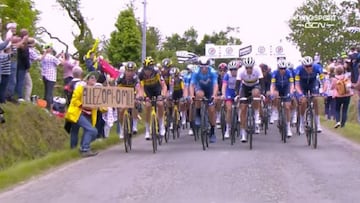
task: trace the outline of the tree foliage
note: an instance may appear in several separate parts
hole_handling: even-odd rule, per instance
[[[308,55],[312,56],[315,52],[319,52],[322,56],[322,58],[329,59],[337,55],[341,52],[349,48],[349,46],[356,44],[359,34],[350,33],[346,31],[346,27],[355,26],[359,26],[359,1],[344,1],[339,5],[330,0],[311,0],[296,9],[292,17],[289,21],[289,25],[291,32],[287,38],[289,40],[295,43],[298,47],[302,55]],[[308,22],[320,22],[320,28],[307,28],[303,26]],[[319,19],[315,19],[314,16],[330,16],[333,18],[329,20]],[[305,19],[308,17],[313,17],[313,19]],[[322,29],[321,26],[326,26]],[[331,24],[331,26],[324,25]]]
[[[117,66],[121,63],[125,61],[132,61],[139,62],[141,58],[141,33],[138,27],[135,17],[134,13],[133,8],[130,7],[125,10],[121,11],[115,24],[116,30],[111,33],[111,37],[107,49],[107,54],[109,58],[113,65]]]
[[[36,23],[38,20],[39,11],[34,8],[34,2],[30,0],[0,0],[0,18],[2,21],[1,25],[1,29],[2,37],[6,31],[6,27],[7,23],[12,22],[16,22],[18,26],[17,25],[18,30],[22,28],[26,28],[32,36],[35,32],[36,28]]]
[[[95,41],[92,34],[91,30],[88,26],[86,21],[80,10],[81,1],[79,0],[56,0],[59,4],[65,11],[68,15],[71,20],[76,24],[79,30],[79,34],[77,34],[73,33],[74,37],[73,43],[78,52],[79,59],[82,64],[84,61],[84,57],[89,49],[92,47]]]

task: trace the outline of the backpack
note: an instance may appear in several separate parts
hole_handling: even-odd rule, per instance
[[[345,95],[349,93],[350,90],[349,86],[350,88],[351,83],[349,79],[350,78],[344,77],[342,79],[334,78],[338,81],[336,81],[335,88],[338,94],[341,95]]]
[[[67,101],[66,104],[69,105],[73,94],[73,92],[77,83],[78,82],[81,80],[73,80],[71,81],[67,84],[64,86],[64,90],[65,96]]]

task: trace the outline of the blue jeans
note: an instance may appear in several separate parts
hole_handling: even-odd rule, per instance
[[[49,110],[51,110],[51,105],[53,102],[53,91],[55,84],[55,83],[56,82],[52,81],[47,80],[43,75],[43,81],[45,89],[44,95],[45,101],[46,99],[47,104],[46,108]]]
[[[335,104],[336,116],[336,122],[341,122],[341,127],[344,127],[345,124],[347,119],[347,114],[350,102],[350,96],[346,97],[339,97],[335,98],[336,106]],[[341,112],[341,119],[340,116],[340,110]]]
[[[13,96],[15,92],[16,83],[17,81],[16,82],[17,76],[17,63],[16,61],[12,61],[11,64],[11,72],[9,78],[7,89],[7,96],[9,97],[13,97]]]
[[[23,98],[23,93],[25,81],[25,76],[27,71],[23,69],[19,68],[18,70],[17,68],[17,74],[15,90],[17,95],[18,95],[18,98]]]
[[[1,76],[0,89],[0,103],[5,103],[6,101],[6,93],[9,80],[10,76],[11,75],[1,75],[0,78]]]
[[[71,132],[70,131],[71,139],[71,144],[72,144],[76,143],[75,146],[76,146],[78,140],[78,134],[80,126],[82,129],[83,127],[83,136],[80,145],[80,150],[82,151],[86,151],[90,150],[90,143],[96,139],[98,133],[96,128],[92,126],[90,119],[89,119],[85,116],[82,114],[81,114],[77,123],[72,125]]]

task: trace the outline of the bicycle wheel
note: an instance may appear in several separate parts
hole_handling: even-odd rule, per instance
[[[255,130],[255,126],[254,113],[252,109],[253,108],[248,107],[247,114],[247,128],[248,130],[247,135],[248,137],[250,150],[252,149],[253,145],[253,134]]]
[[[308,146],[312,145],[311,144],[311,138],[312,134],[313,122],[312,124],[313,116],[311,110],[307,109],[306,112],[306,116],[305,120],[306,122],[305,126],[306,136]]]
[[[170,118],[169,114],[170,114],[168,110],[167,110],[165,114],[164,113],[165,117],[164,119],[165,125],[164,123],[165,127],[165,134],[164,138],[166,143],[168,143],[170,136],[170,129],[169,131],[170,125]]]
[[[125,151],[127,154],[130,150],[129,141],[130,138],[129,133],[130,135],[129,130],[129,117],[127,113],[124,114],[123,128],[122,131],[123,129],[124,139],[124,143]]]
[[[151,131],[152,141],[153,149],[153,153],[156,153],[157,149],[157,128],[156,115],[155,118],[153,114],[152,116],[151,121]]]
[[[263,117],[263,124],[264,134],[267,135],[268,126],[269,122],[269,110],[267,104],[264,108]]]
[[[220,122],[221,128],[222,138],[223,142],[225,139],[224,134],[225,136],[226,126],[226,121],[225,116],[226,116],[225,112],[225,108],[223,104],[221,107],[220,114]]]
[[[312,123],[313,121],[312,136],[312,145],[315,150],[317,147],[317,124],[313,116]],[[313,110],[312,114],[315,115],[314,111]]]
[[[296,132],[299,137],[300,135],[300,111],[298,106],[297,108],[296,112],[297,111],[296,126]]]
[[[287,131],[286,126],[287,128],[286,122],[285,111],[284,107],[281,107],[281,113],[280,111],[281,117],[281,134],[282,140],[285,144],[286,142],[286,129]]]
[[[206,115],[204,114],[206,114],[205,110],[206,112],[205,106],[206,105],[202,104],[201,109],[201,119],[200,130],[201,134],[200,136],[202,144],[203,150],[206,150],[207,143],[206,145],[207,139],[207,132],[206,125],[207,127],[206,119]]]
[[[179,138],[180,136],[180,122],[179,124],[180,120],[180,116],[179,112],[177,108],[174,108],[174,114],[173,119],[174,117],[173,124],[173,128],[174,132],[173,130],[174,137]]]
[[[236,138],[236,132],[238,131],[237,128],[238,120],[237,115],[238,117],[237,113],[238,114],[236,110],[236,108],[232,108],[232,116],[231,129],[230,134],[231,140],[231,144],[232,146],[235,142]]]

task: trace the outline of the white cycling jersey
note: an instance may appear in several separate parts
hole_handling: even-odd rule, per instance
[[[259,83],[259,79],[261,79],[263,78],[263,74],[260,68],[261,67],[256,67],[254,66],[251,74],[248,74],[246,69],[245,67],[241,67],[237,72],[237,76],[236,78],[237,80],[241,80],[243,85],[249,86],[253,86]]]

